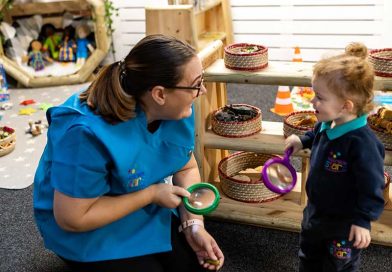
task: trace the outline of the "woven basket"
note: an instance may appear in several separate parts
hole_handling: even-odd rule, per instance
[[[16,143],[16,134],[14,130],[10,128],[7,129],[10,130],[11,134],[7,137],[2,139],[0,139],[0,157],[8,154],[14,150]],[[0,127],[0,130],[2,130],[6,127]]]
[[[260,45],[244,43],[238,43],[236,44],[229,45],[224,48],[224,62],[226,67],[230,69],[236,70],[249,71],[253,71],[262,69],[268,66],[268,48],[264,46]],[[258,48],[258,51],[252,52],[247,53],[240,50],[244,50],[247,48],[253,48]]]
[[[373,114],[368,116],[368,125],[376,135],[381,142],[383,143],[386,150],[392,150],[392,134],[384,132],[383,130],[373,125],[371,121],[373,116],[377,115],[375,114]]]
[[[282,195],[274,193],[267,189],[262,181],[251,182],[246,182],[232,177],[240,172],[249,168],[255,168],[265,163],[269,159],[273,157],[273,155],[269,155],[250,152],[237,152],[221,160],[218,166],[219,178],[220,178],[222,191],[229,197],[236,200],[252,203],[260,203],[274,200],[282,196]]]
[[[219,108],[213,112],[211,120],[212,128],[213,132],[221,136],[227,137],[231,137],[236,138],[245,137],[256,134],[260,132],[262,127],[262,114],[260,109],[256,107],[246,104],[232,104],[232,106],[245,106],[250,108],[254,110],[257,114],[256,116],[249,120],[240,122],[236,121],[221,121],[216,119],[216,114],[220,111],[222,111],[224,107]]]
[[[284,137],[288,138],[287,137],[293,134],[300,136],[304,135],[306,132],[310,131],[315,127],[306,125],[302,126],[296,124],[305,118],[310,115],[315,115],[313,111],[297,111],[299,112],[294,112],[289,114],[285,116],[284,121],[283,127]]]
[[[389,201],[389,194],[391,179],[390,175],[386,172],[384,172],[385,181],[384,196],[385,206]]]
[[[370,50],[368,59],[373,65],[374,69],[377,76],[388,77],[392,77],[392,48],[386,48],[384,49],[380,49]]]

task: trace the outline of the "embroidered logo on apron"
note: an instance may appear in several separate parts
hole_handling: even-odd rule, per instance
[[[144,176],[144,172],[137,172],[137,170],[133,168],[128,170],[128,187],[135,187],[139,186]]]

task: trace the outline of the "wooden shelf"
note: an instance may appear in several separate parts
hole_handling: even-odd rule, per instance
[[[242,138],[236,138],[236,139],[220,136],[216,134],[210,129],[205,132],[204,139],[204,144],[206,148],[223,149],[241,151],[250,151],[260,153],[267,153],[284,154],[284,148],[283,123],[279,122],[262,121],[262,130],[260,133],[250,136]],[[309,157],[310,152],[308,150],[297,152],[296,156]]]
[[[237,83],[272,85],[306,86],[311,86],[312,72],[313,63],[308,63],[304,62],[300,63],[292,62],[284,62],[270,61],[265,69],[257,72],[246,72],[227,69],[224,65],[223,59],[218,59],[210,66],[205,69],[205,82],[212,82]],[[376,76],[374,89],[383,90],[392,90],[392,78],[385,78]]]
[[[224,44],[229,44],[233,42],[233,38],[231,12],[231,8],[228,0],[217,0],[213,1],[209,1],[206,6],[199,10],[188,3],[191,1],[179,1],[186,4],[159,6],[149,6],[145,8],[146,14],[146,35],[159,33],[173,36],[190,44],[195,47],[198,52],[202,51],[209,44],[215,40],[221,40]],[[171,3],[175,1],[168,1]]]
[[[217,149],[223,149],[241,151],[248,151],[260,153],[284,154],[283,122],[276,122],[262,121],[262,131],[258,134],[247,137],[234,139],[231,138],[220,136],[216,134],[210,129],[205,132],[204,139],[204,144],[206,148]],[[392,165],[392,151],[385,151],[385,159],[384,161],[385,165]],[[310,157],[310,150],[304,150],[297,153],[296,156],[305,157]]]
[[[290,231],[299,232],[302,218],[302,213],[304,206],[300,205],[298,201],[301,193],[295,190],[273,201],[257,204],[251,204],[238,201],[228,198],[225,194],[221,192],[219,182],[213,183],[219,188],[221,195],[221,199],[218,208],[212,213],[208,217],[232,222],[249,224],[264,227]],[[372,229],[371,234],[373,243],[389,246],[392,246],[392,205],[390,200],[379,220],[372,223]],[[392,195],[392,186],[390,190],[390,195]]]
[[[205,32],[207,33],[202,33],[198,38],[198,46],[199,44],[200,48],[204,48],[209,44],[215,40],[220,40],[223,42],[225,41],[226,37],[226,33],[224,32]]]

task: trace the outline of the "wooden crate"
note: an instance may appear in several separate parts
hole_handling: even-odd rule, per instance
[[[86,82],[101,62],[106,56],[110,46],[110,38],[107,34],[107,29],[105,23],[105,9],[103,0],[70,0],[64,1],[45,3],[31,3],[15,5],[8,11],[4,11],[0,6],[0,11],[5,13],[5,21],[12,23],[13,18],[31,16],[39,14],[44,16],[44,23],[48,22],[58,25],[59,15],[67,11],[75,13],[76,12],[82,15],[92,15],[94,23],[94,30],[96,42],[96,48],[79,71],[71,75],[61,76],[54,76],[36,77],[23,70],[17,63],[6,56],[0,42],[0,63],[2,63],[6,71],[11,77],[15,78],[18,82],[27,87],[35,87],[50,86],[70,84],[76,84]]]

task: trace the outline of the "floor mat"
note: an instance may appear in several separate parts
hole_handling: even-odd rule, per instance
[[[33,182],[35,171],[46,143],[47,123],[45,114],[47,107],[60,104],[73,93],[77,92],[88,86],[88,83],[85,84],[39,88],[21,89],[10,89],[10,101],[0,102],[0,107],[8,106],[5,103],[11,102],[13,104],[11,109],[0,111],[1,116],[0,127],[7,126],[16,130],[16,142],[15,149],[10,153],[4,156],[0,157],[0,188],[13,189],[22,189],[30,186]],[[29,122],[31,122],[33,127],[33,131],[40,129],[42,133],[34,137],[31,133]]]

